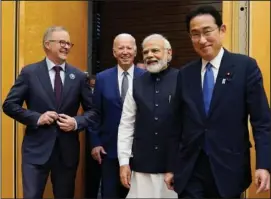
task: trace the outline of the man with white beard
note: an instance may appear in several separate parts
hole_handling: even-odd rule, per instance
[[[169,171],[173,170],[172,160],[170,160],[171,149],[170,138],[174,124],[174,117],[173,113],[175,92],[178,70],[168,67],[168,63],[172,60],[172,51],[171,46],[167,39],[159,34],[152,34],[144,39],[142,44],[143,50],[143,57],[147,72],[134,80],[134,87],[128,91],[124,103],[118,134],[118,156],[120,167],[120,176],[122,184],[126,187],[130,189],[127,198],[177,198],[177,194],[174,191],[167,189],[164,179],[164,174]],[[131,163],[128,162],[131,157]]]

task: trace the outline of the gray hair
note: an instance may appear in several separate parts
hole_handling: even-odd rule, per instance
[[[169,49],[171,49],[171,47],[170,43],[163,35],[159,34],[152,34],[148,36],[143,40],[142,44],[142,48],[144,48],[145,43],[153,39],[160,39],[164,40],[164,48]]]
[[[51,36],[53,32],[62,31],[68,32],[64,27],[60,26],[52,26],[48,28],[45,32],[43,38],[43,47],[45,43],[47,41],[48,41]]]
[[[117,40],[121,38],[122,37],[127,37],[131,38],[134,43],[134,50],[137,50],[136,41],[134,37],[130,34],[126,33],[120,33],[122,34],[118,34],[114,39],[113,44],[113,48]]]

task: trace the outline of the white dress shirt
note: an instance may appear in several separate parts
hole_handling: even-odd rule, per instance
[[[132,155],[132,147],[134,131],[135,118],[136,114],[136,108],[137,110],[136,104],[133,97],[132,89],[128,89],[124,102],[123,107],[122,114],[119,127],[118,130],[118,144],[117,142],[118,150],[118,157],[120,166],[129,164],[129,160]]]
[[[224,50],[225,49],[221,48],[218,54],[213,60],[209,61],[211,63],[214,76],[214,82],[215,80],[214,84],[216,81],[217,77],[221,62],[224,52]],[[202,68],[201,72],[202,88],[203,86],[204,77],[206,69],[206,66],[207,64],[209,62],[203,59],[202,60]]]
[[[55,66],[59,66],[63,69],[61,70],[60,71],[60,75],[62,82],[63,86],[64,85],[65,75],[65,61],[63,64],[59,65],[54,64],[53,62],[46,57],[47,68],[48,68],[50,80],[51,80],[51,84],[54,91],[55,72],[56,73],[54,69],[52,68]]]
[[[53,90],[54,90],[55,75],[56,73],[54,69],[52,68],[55,66],[59,66],[63,69],[61,70],[60,71],[60,75],[62,83],[63,87],[64,86],[65,76],[65,61],[63,64],[59,65],[54,64],[51,60],[46,57],[46,62],[49,74],[50,80]],[[74,130],[77,130],[77,122],[74,117],[75,126]],[[36,123],[39,123],[39,119],[38,122]]]
[[[128,74],[127,76],[128,78],[128,90],[130,90],[131,89],[133,85],[134,69],[134,65],[133,65],[127,70]],[[118,83],[120,95],[121,95],[122,79],[123,81],[124,73],[123,75],[124,70],[119,66],[117,67],[118,71]]]

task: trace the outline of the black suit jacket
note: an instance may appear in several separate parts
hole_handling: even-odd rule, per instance
[[[271,126],[270,111],[266,95],[263,86],[262,74],[255,60],[244,55],[231,53],[225,50],[218,73],[210,107],[209,115],[207,117],[204,111],[201,77],[201,70],[202,64],[200,59],[187,65],[179,72],[177,93],[179,94],[178,100],[181,107],[177,111],[181,113],[182,130],[180,134],[176,136],[175,141],[180,137],[182,145],[178,157],[178,166],[175,173],[175,188],[176,192],[181,193],[192,173],[199,153],[202,149],[203,143],[208,141],[210,162],[213,174],[220,193],[224,197],[233,197],[243,192],[251,184],[250,150],[248,123],[249,118],[252,125],[256,151],[256,169],[270,169],[270,158],[271,154],[270,149],[270,124]]]
[[[27,126],[26,127],[25,134],[22,146],[22,157],[24,161],[34,164],[44,164],[49,158],[53,149],[57,137],[58,138],[59,146],[64,163],[68,166],[77,166],[79,158],[79,142],[78,133],[90,124],[92,123],[92,116],[91,91],[87,77],[84,73],[72,66],[66,63],[65,68],[65,77],[61,103],[57,108],[53,88],[50,79],[46,61],[44,60],[37,63],[31,64],[23,68],[15,83],[12,87],[3,105],[3,110],[7,115]],[[77,130],[72,132],[64,132],[60,130],[57,124],[37,126],[37,122],[40,116],[47,111],[54,111],[58,113],[63,113],[75,118],[77,125]],[[80,105],[81,104],[84,110],[84,114],[80,116],[76,116]],[[27,109],[22,106],[25,101]]]

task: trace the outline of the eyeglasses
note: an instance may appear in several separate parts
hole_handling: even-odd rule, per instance
[[[75,45],[73,43],[65,41],[66,40],[49,40],[49,42],[58,42],[59,43],[62,48],[63,46],[63,48],[67,46],[69,48],[71,48]]]
[[[193,41],[199,41],[201,38],[201,36],[204,36],[202,37],[207,38],[211,36],[212,32],[213,32],[217,29],[219,28],[217,26],[216,28],[204,30],[205,31],[201,32],[190,33],[190,36]]]

